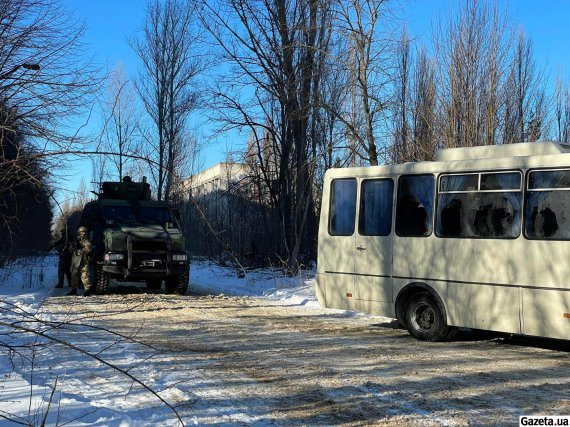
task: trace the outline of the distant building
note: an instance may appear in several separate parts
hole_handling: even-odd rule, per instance
[[[182,199],[186,201],[183,211],[188,248],[193,255],[203,255],[213,257],[221,257],[228,254],[238,258],[243,264],[258,265],[266,263],[269,258],[279,261],[275,256],[284,251],[284,242],[276,237],[285,226],[280,210],[280,198],[278,193],[285,184],[281,178],[282,169],[281,154],[270,122],[249,135],[246,150],[243,154],[243,164],[231,161],[219,163],[182,181],[181,190]]]
[[[183,185],[186,201],[185,218],[189,249],[193,255],[203,255],[215,257],[230,253],[241,258],[249,255],[254,251],[255,245],[254,241],[255,227],[259,221],[255,216],[259,209],[253,209],[249,200],[248,194],[251,186],[251,167],[246,164],[230,162],[223,162],[202,171],[183,181]]]
[[[226,192],[236,185],[240,185],[249,176],[247,171],[249,166],[245,164],[232,162],[221,162],[194,175],[183,181],[183,186],[187,194],[195,198],[205,196],[209,194],[220,192]]]

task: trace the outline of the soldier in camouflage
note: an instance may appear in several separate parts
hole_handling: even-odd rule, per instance
[[[71,285],[72,289],[68,295],[77,295],[77,291],[79,280],[81,280],[85,289],[84,296],[87,296],[91,294],[91,287],[89,275],[89,260],[92,250],[92,246],[87,235],[87,228],[81,225],[78,230],[77,237],[73,244],[72,269],[71,274],[72,278]]]
[[[68,237],[67,230],[64,230],[60,239],[53,244],[51,248],[55,248],[59,254],[58,273],[58,282],[55,288],[64,288],[64,279],[67,278],[67,283],[71,288],[71,273],[72,251],[72,241]]]

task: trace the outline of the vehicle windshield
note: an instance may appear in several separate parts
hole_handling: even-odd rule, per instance
[[[119,222],[131,222],[135,221],[145,223],[157,223],[161,224],[172,221],[170,212],[167,207],[146,207],[126,206],[103,206],[102,211],[103,218],[106,220],[113,220]]]
[[[128,221],[134,221],[135,217],[133,210],[131,206],[102,206],[102,215],[105,220]]]
[[[170,213],[167,207],[141,207],[138,213],[138,219],[144,222],[149,222],[156,223],[154,222],[162,223],[172,221]]]

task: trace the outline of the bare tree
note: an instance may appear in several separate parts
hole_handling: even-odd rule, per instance
[[[504,143],[509,143],[533,141],[539,138],[542,133],[542,128],[546,122],[547,108],[546,96],[544,92],[544,85],[543,72],[538,69],[535,61],[532,42],[525,36],[523,31],[519,31],[513,55],[508,78],[508,90],[505,100],[507,104],[505,122],[507,126],[504,133]]]
[[[319,96],[319,105],[325,106],[320,111],[320,119],[319,123],[321,127],[320,133],[323,139],[319,156],[320,161],[317,165],[317,182],[322,183],[325,171],[336,165],[356,165],[354,146],[348,146],[346,127],[338,117],[337,112],[341,111],[343,105],[347,98],[347,73],[338,73],[338,67],[336,60],[346,48],[346,41],[333,33],[334,38],[330,43],[329,51],[325,56],[326,60],[320,62],[325,69],[320,72],[321,78],[321,90]]]
[[[130,174],[133,168],[131,164],[133,160],[127,156],[131,154],[138,154],[139,150],[137,137],[138,121],[138,115],[136,109],[136,95],[124,71],[122,64],[118,64],[110,75],[108,91],[102,106],[105,115],[101,139],[101,144],[105,151],[114,151],[118,155],[110,157],[115,170],[109,174],[115,176],[116,180],[121,180],[124,174]]]
[[[52,218],[50,192],[47,187],[47,172],[44,165],[36,156],[36,150],[26,140],[14,123],[16,112],[0,104],[0,160],[3,164],[0,168],[0,267],[13,256],[28,254],[30,251],[46,249],[49,243],[50,223]]]
[[[392,161],[399,163],[406,161],[414,160],[414,156],[411,153],[410,141],[411,133],[409,118],[410,107],[409,107],[411,84],[411,66],[410,40],[407,32],[403,32],[398,45],[397,56],[398,61],[396,69],[394,117],[395,124],[394,131],[394,141],[392,149]]]
[[[391,83],[394,77],[394,54],[395,46],[392,26],[394,20],[385,0],[337,0],[338,12],[336,25],[348,41],[348,49],[340,59],[340,63],[348,76],[348,87],[349,95],[343,109],[335,111],[338,119],[342,121],[346,128],[346,137],[352,143],[355,154],[372,166],[389,159],[389,139],[386,130],[388,110],[392,95]]]
[[[98,155],[91,158],[92,172],[92,178],[91,185],[92,183],[91,191],[96,193],[100,191],[101,184],[107,177],[107,166],[108,156]]]
[[[96,70],[85,56],[85,51],[80,41],[83,31],[83,25],[72,18],[63,8],[59,0],[3,0],[0,4],[0,97],[5,105],[9,106],[17,111],[15,121],[18,125],[19,130],[25,137],[36,138],[41,147],[60,148],[75,140],[66,131],[64,119],[90,105],[93,93],[98,89],[100,81],[95,75]]]
[[[555,113],[556,135],[557,140],[563,142],[570,142],[570,92],[567,85],[564,85],[560,77],[557,82],[555,98]]]
[[[63,152],[82,149],[81,140],[70,129],[68,119],[92,105],[92,96],[99,86],[100,81],[80,42],[84,26],[72,18],[63,8],[59,0],[3,0],[0,6],[0,205],[16,208],[17,214],[3,210],[1,217],[2,226],[11,238],[22,241],[25,213],[39,213],[36,204],[38,197],[45,201],[41,204],[49,207],[50,190],[46,187],[49,175],[58,169],[64,159]],[[23,192],[27,194],[37,194],[36,199],[18,196]],[[51,212],[44,215],[49,223]]]
[[[511,43],[504,16],[496,7],[480,1],[465,1],[455,16],[450,14],[448,22],[444,25],[440,22],[435,33],[436,60],[439,65],[438,82],[440,128],[438,132],[441,136],[443,147],[460,147],[495,143],[500,120],[506,73],[509,62],[508,54]]]
[[[159,166],[155,178],[159,200],[169,200],[173,182],[174,167],[181,162],[179,147],[183,144],[189,115],[196,109],[198,96],[196,79],[204,67],[199,52],[199,35],[196,31],[195,19],[196,7],[194,2],[184,2],[180,0],[150,0],[147,7],[147,15],[140,38],[131,40],[131,45],[141,60],[142,66],[136,87],[154,127],[152,135],[146,135],[147,143],[153,150],[149,153]]]
[[[180,203],[188,199],[187,189],[184,185],[184,178],[193,175],[197,172],[201,147],[200,141],[194,134],[186,130],[180,139],[180,143],[175,146],[173,170],[171,187],[169,200],[175,203]]]
[[[203,22],[216,40],[224,58],[233,71],[230,77],[215,89],[216,107],[227,128],[235,127],[249,130],[252,134],[251,146],[272,205],[276,209],[280,226],[279,254],[285,258],[290,271],[296,271],[306,234],[307,224],[315,215],[312,184],[315,170],[316,134],[317,126],[313,126],[319,101],[317,95],[321,91],[320,53],[326,53],[330,26],[330,4],[323,0],[302,0],[291,2],[281,0],[261,1],[231,0],[217,9],[206,3]]]
[[[435,67],[433,61],[429,59],[425,50],[420,50],[417,57],[414,69],[411,107],[412,109],[412,126],[413,130],[412,151],[412,160],[433,160],[437,146],[436,129],[436,113],[437,91],[435,72]]]
[[[428,56],[425,49],[421,49],[413,58],[410,52],[410,42],[405,36],[401,42],[399,53],[398,78],[395,85],[396,91],[395,115],[394,144],[392,148],[392,161],[399,163],[409,161],[433,160],[437,143],[436,134],[436,114],[437,88],[435,78],[435,68],[433,62]]]

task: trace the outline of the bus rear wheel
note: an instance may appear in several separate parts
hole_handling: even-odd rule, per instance
[[[448,338],[454,328],[449,327],[443,314],[439,306],[433,297],[427,293],[420,293],[411,297],[406,306],[404,315],[405,321],[405,325],[409,333],[417,339],[427,341],[440,341]]]

